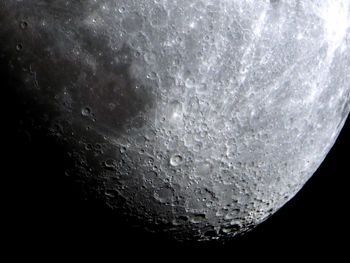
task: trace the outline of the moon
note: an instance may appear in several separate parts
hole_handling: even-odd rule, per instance
[[[63,148],[68,160],[64,165],[64,176],[80,185],[82,189],[125,217],[134,219],[151,231],[165,233],[178,240],[225,240],[245,233],[271,216],[299,191],[317,169],[333,145],[350,111],[350,0],[307,1],[277,0],[251,1],[247,0],[151,1],[108,0],[94,1],[46,1],[42,0],[12,1],[0,0],[0,64],[4,66],[6,89],[13,91],[25,110],[19,117],[23,132],[29,136],[39,131]]]

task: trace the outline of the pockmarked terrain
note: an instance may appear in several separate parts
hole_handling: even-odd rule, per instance
[[[230,238],[245,232],[263,221],[294,196],[317,169],[334,143],[348,115],[350,108],[350,0],[306,1],[284,0],[276,1],[220,0],[178,1],[156,0],[46,1],[42,0],[10,1],[0,0],[0,59],[5,71],[2,77],[7,89],[13,91],[25,110],[20,117],[27,134],[35,130],[43,131],[64,149],[70,161],[63,176],[68,176],[111,208],[146,225],[150,230],[164,232],[179,240],[205,240]]]

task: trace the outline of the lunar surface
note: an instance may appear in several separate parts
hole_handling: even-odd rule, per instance
[[[267,0],[99,0],[72,1],[54,0],[0,0],[0,59],[5,68],[6,88],[14,91],[26,110],[21,120],[28,134],[36,130],[43,131],[64,148],[71,161],[64,174],[123,216],[135,219],[152,231],[164,232],[178,240],[208,240],[229,238],[244,233],[266,219],[293,197],[318,168],[335,141],[348,115],[350,108],[350,0]]]

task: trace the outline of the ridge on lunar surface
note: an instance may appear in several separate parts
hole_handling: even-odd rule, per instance
[[[111,207],[146,224],[152,230],[168,232],[176,239],[209,240],[230,237],[243,233],[266,219],[297,193],[318,167],[334,143],[350,111],[350,28],[350,0],[308,1],[282,0],[278,1],[221,0],[175,1],[159,0],[45,1],[41,0],[13,1],[0,0],[0,59],[8,65],[9,88],[14,89],[28,109],[23,119],[29,132],[34,129],[44,130],[65,148],[74,165],[67,167],[66,173]]]

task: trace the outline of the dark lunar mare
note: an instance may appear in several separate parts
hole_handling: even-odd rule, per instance
[[[136,219],[126,218],[120,214],[132,215],[133,211],[125,205],[125,199],[114,196],[115,205],[119,206],[120,210],[111,212],[101,200],[96,199],[95,189],[104,193],[103,179],[91,175],[98,174],[95,170],[104,165],[93,158],[97,154],[102,154],[102,138],[95,131],[113,132],[115,138],[126,130],[125,124],[147,108],[151,108],[154,102],[150,87],[135,80],[128,70],[134,55],[127,45],[123,45],[112,54],[108,37],[101,32],[94,33],[88,28],[79,27],[80,19],[97,7],[84,5],[84,1],[73,1],[63,7],[61,1],[28,1],[19,3],[0,1],[0,68],[3,93],[3,112],[11,112],[6,115],[5,146],[7,165],[13,172],[8,184],[10,190],[19,193],[14,195],[13,200],[16,205],[11,208],[20,211],[19,219],[28,216],[34,220],[27,220],[23,228],[33,226],[41,227],[53,222],[66,221],[65,215],[71,214],[74,221],[61,224],[72,229],[78,224],[99,223],[104,228],[102,220],[110,221],[109,226],[120,230],[126,227],[131,234],[130,226],[142,225],[138,231],[146,227]],[[63,21],[68,19],[77,26],[74,32]],[[108,102],[112,96],[114,100],[114,110],[110,110]],[[47,222],[33,222],[43,215],[47,218]],[[142,89],[137,93],[129,87],[139,85]],[[117,57],[118,61],[114,65],[110,64],[110,57]],[[144,126],[140,117],[134,125]],[[92,57],[95,69],[87,61]],[[83,143],[88,149],[81,150]],[[108,123],[108,127],[98,125]],[[46,24],[42,30],[43,20]]]

